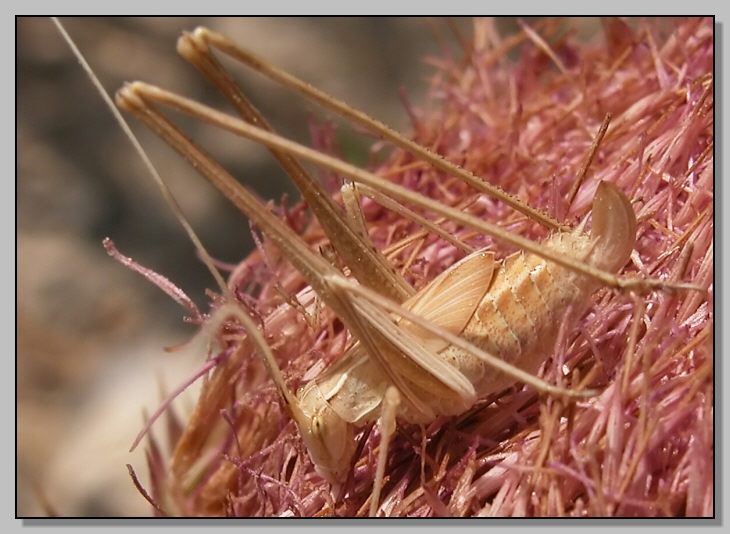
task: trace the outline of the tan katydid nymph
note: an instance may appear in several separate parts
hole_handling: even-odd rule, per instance
[[[378,514],[389,445],[398,421],[427,425],[439,417],[464,414],[479,401],[520,381],[556,399],[586,399],[598,393],[582,384],[570,390],[541,380],[535,374],[554,348],[561,323],[570,324],[586,310],[596,289],[607,286],[639,292],[656,288],[699,289],[695,285],[650,278],[624,278],[617,275],[628,262],[635,245],[637,222],[633,207],[621,189],[608,181],[595,184],[589,229],[587,216],[576,228],[568,228],[374,120],[280,70],[214,32],[201,28],[181,36],[177,49],[227,97],[241,118],[230,116],[160,88],[140,82],[128,84],[116,94],[119,107],[135,115],[173,147],[245,214],[297,269],[310,288],[345,325],[352,341],[342,357],[293,392],[288,388],[267,340],[218,276],[226,303],[217,308],[208,323],[214,331],[233,317],[244,327],[250,340],[263,359],[318,473],[335,487],[342,487],[353,468],[360,430],[377,421],[381,438],[368,512]],[[213,55],[213,50],[225,53],[253,69],[343,115],[439,169],[496,198],[552,230],[542,242],[531,241],[477,217],[371,173],[276,135]],[[201,149],[191,142],[158,109],[166,106],[267,146],[294,180],[346,269],[346,274],[313,250],[288,226]],[[404,218],[422,223],[427,231],[442,235],[439,225],[409,209],[420,209],[517,247],[521,250],[500,260],[488,249],[474,250],[462,240],[452,238],[467,254],[417,291],[370,242],[360,209],[360,194],[391,205]],[[348,181],[342,192],[344,212],[298,162],[303,159],[343,175]]]

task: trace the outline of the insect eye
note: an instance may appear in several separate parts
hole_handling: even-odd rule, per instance
[[[315,415],[316,416],[312,416],[311,423],[312,432],[317,436],[321,436],[322,426],[321,422],[319,417]]]

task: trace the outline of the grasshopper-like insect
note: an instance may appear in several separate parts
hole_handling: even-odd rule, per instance
[[[401,135],[266,63],[218,34],[201,28],[181,37],[177,49],[226,95],[244,120],[236,119],[164,90],[138,82],[126,86],[117,95],[118,106],[135,114],[190,162],[244,212],[291,261],[314,290],[346,325],[356,341],[341,359],[294,394],[287,387],[268,346],[249,317],[233,300],[225,284],[216,276],[229,303],[219,309],[209,323],[217,328],[225,318],[236,317],[244,326],[263,357],[306,446],[316,470],[334,486],[343,484],[353,464],[356,430],[369,422],[379,421],[381,444],[370,507],[371,516],[377,513],[388,448],[397,418],[414,423],[428,423],[436,417],[462,414],[477,401],[520,380],[557,397],[588,398],[596,393],[587,389],[566,390],[533,377],[555,342],[557,326],[566,314],[574,318],[585,310],[589,296],[601,285],[637,290],[668,287],[686,289],[694,286],[651,279],[626,279],[615,276],[628,260],[634,247],[636,220],[631,204],[614,184],[600,183],[593,198],[591,234],[585,233],[583,223],[573,230],[562,227],[559,223],[480,181],[473,175],[405,139]],[[275,135],[210,51],[216,48],[291,88],[348,117],[433,164],[545,224],[555,232],[539,245],[357,168]],[[416,292],[370,244],[359,217],[357,195],[362,192],[387,203],[389,198],[423,208],[525,249],[499,262],[489,251],[475,250]],[[157,105],[168,106],[267,145],[295,181],[333,245],[358,285],[301,242],[298,236],[155,109]],[[353,182],[342,190],[348,214],[345,218],[294,157],[306,159],[342,174]],[[419,217],[431,231],[439,228]],[[211,263],[200,244],[202,256]]]

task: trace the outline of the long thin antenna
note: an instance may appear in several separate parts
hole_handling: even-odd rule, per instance
[[[127,137],[133,145],[153,179],[159,188],[166,202],[200,254],[203,261],[227,299],[233,302],[233,295],[203,244],[186,218],[173,194],[157,170],[130,127],[114,104],[111,98],[77,46],[57,17],[50,17],[53,22],[87,75]]]

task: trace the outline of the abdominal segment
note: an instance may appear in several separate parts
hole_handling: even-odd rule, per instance
[[[593,280],[532,254],[518,253],[507,258],[497,274],[493,285],[478,307],[461,336],[482,349],[531,374],[536,373],[543,362],[552,355],[558,331],[562,322],[573,319],[584,311],[596,284]],[[471,381],[481,398],[513,384],[514,379],[489,367],[486,363],[452,346],[442,353],[444,358],[451,360]],[[548,239],[544,245],[577,258],[586,258],[591,246],[591,240],[585,235],[562,233]]]

